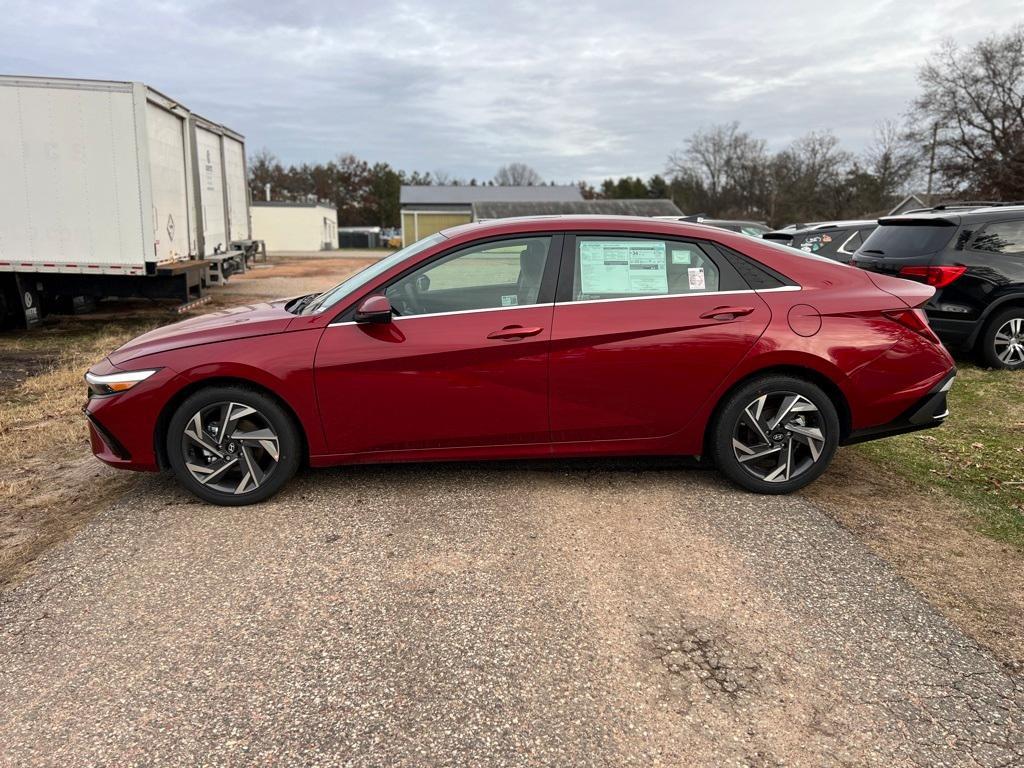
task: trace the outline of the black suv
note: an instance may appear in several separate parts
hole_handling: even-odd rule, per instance
[[[878,227],[855,254],[851,263],[862,268],[924,282],[936,288],[936,293],[924,307],[932,327],[948,346],[977,351],[986,364],[995,368],[1024,369],[1024,203],[973,208],[958,206],[940,207],[880,219]]]
[[[763,234],[762,238],[772,240],[811,253],[815,253],[843,263],[849,263],[853,255],[867,237],[878,225],[876,219],[866,220],[836,221],[801,224]]]

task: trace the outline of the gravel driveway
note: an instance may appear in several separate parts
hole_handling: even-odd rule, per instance
[[[140,476],[127,496],[39,561],[30,577],[0,597],[0,764],[350,765],[1010,765],[1024,761],[1024,688],[993,657],[947,623],[882,561],[807,502],[793,497],[757,497],[728,488],[715,474],[670,465],[590,462],[349,468],[305,473],[274,501],[257,508],[211,508],[183,495],[164,477]]]

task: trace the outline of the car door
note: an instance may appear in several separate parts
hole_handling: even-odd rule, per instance
[[[329,450],[341,454],[543,443],[549,442],[547,403],[549,342],[561,236],[546,235],[516,236],[463,246],[418,266],[377,290],[389,298],[396,315],[389,324],[361,324],[344,319],[327,327],[318,348],[315,365],[318,397]]]
[[[567,236],[552,330],[550,400],[552,441],[563,442],[657,438],[678,433],[762,334],[770,319],[770,309],[717,250],[705,243],[622,233]]]

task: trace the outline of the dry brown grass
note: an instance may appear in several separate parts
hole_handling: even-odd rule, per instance
[[[62,322],[59,328],[0,336],[0,356],[17,352],[20,356],[49,361],[42,372],[0,390],[0,585],[11,578],[17,569],[34,558],[45,547],[69,534],[111,495],[122,491],[131,481],[133,476],[108,470],[92,458],[88,449],[88,430],[80,410],[85,400],[85,386],[82,377],[87,368],[133,335],[166,322],[167,315],[159,311],[148,317],[128,319],[115,323],[73,319]]]
[[[87,424],[80,411],[87,395],[82,377],[91,365],[131,337],[182,318],[168,312],[169,306],[142,302],[104,302],[99,312],[79,317],[54,318],[39,330],[0,334],[0,585],[12,579],[47,546],[66,537],[110,500],[128,488],[138,475],[109,469],[93,458],[89,449]],[[271,268],[260,268],[233,277],[227,286],[211,293],[212,302],[199,307],[191,314],[202,314],[227,307],[326,289],[383,255],[359,252],[346,258],[271,259]]]

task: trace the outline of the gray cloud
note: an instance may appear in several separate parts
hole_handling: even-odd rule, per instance
[[[662,2],[625,5],[604,0],[541,3],[415,2],[336,3],[245,0],[205,3],[188,0],[139,4],[92,0],[58,3],[0,0],[5,27],[0,72],[141,80],[247,135],[250,151],[266,146],[287,162],[319,161],[345,151],[407,169],[443,169],[458,176],[487,178],[504,162],[522,160],[558,181],[663,171],[667,154],[700,126],[736,119],[776,148],[811,129],[832,129],[851,150],[863,147],[878,120],[899,116],[916,93],[915,70],[945,35],[966,44],[998,31],[1022,16],[1018,0],[880,0],[856,2],[721,0],[712,6]]]

